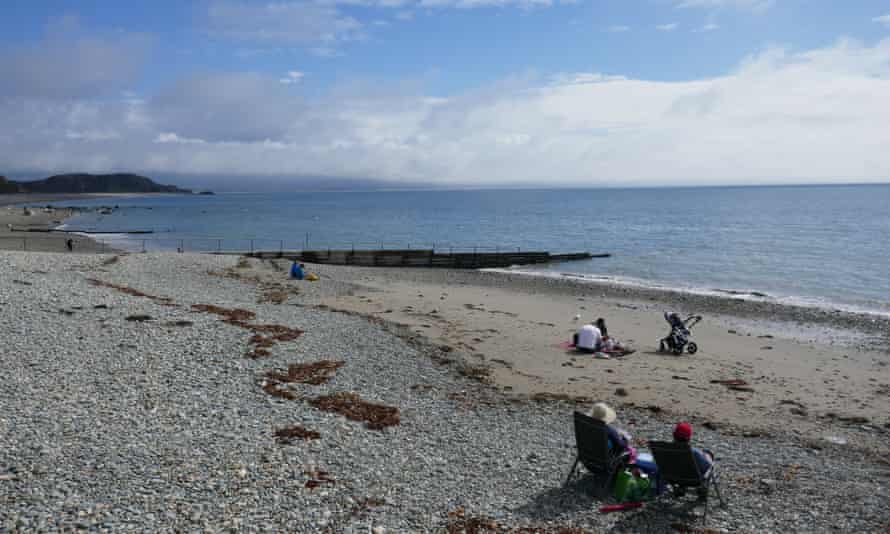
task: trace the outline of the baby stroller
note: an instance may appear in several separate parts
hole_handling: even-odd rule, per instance
[[[701,321],[702,316],[698,315],[691,315],[684,320],[676,312],[664,312],[664,317],[671,326],[671,330],[667,337],[661,339],[659,343],[659,352],[671,352],[676,355],[682,354],[684,350],[689,354],[695,354],[697,351],[697,344],[689,339],[691,327]]]

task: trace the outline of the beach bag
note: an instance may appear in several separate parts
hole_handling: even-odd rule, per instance
[[[623,503],[636,502],[641,502],[652,498],[654,488],[651,480],[644,474],[635,475],[631,469],[627,468],[620,471],[616,478],[613,494],[617,502]]]

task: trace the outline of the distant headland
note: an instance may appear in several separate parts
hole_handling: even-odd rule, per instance
[[[41,180],[31,181],[11,181],[0,175],[0,194],[32,193],[49,194],[82,194],[121,193],[170,193],[193,194],[193,191],[175,186],[158,184],[149,178],[140,175],[123,173],[103,174],[76,173],[56,175]]]

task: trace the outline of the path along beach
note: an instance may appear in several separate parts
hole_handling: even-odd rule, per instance
[[[890,527],[888,504],[890,383],[885,321],[879,318],[557,280],[473,271],[380,269],[309,265],[322,279],[313,283],[286,280],[287,264],[223,256],[169,253],[111,255],[0,251],[0,373],[0,529],[28,531],[70,528],[155,530],[232,529],[307,532],[463,532],[482,524],[491,533],[531,527],[540,532],[670,532],[696,521],[676,518],[655,505],[622,514],[600,514],[589,476],[561,487],[575,455],[571,413],[602,399],[617,408],[620,424],[642,449],[647,439],[668,439],[674,422],[689,419],[695,428],[694,442],[716,452],[729,509],[713,508],[707,526],[716,531],[881,532]],[[637,350],[623,359],[599,360],[561,348],[581,322],[588,321],[604,316],[613,335]],[[653,354],[658,339],[666,333],[662,309],[702,313],[706,320],[692,332],[700,353],[678,357]],[[732,390],[711,380],[744,379],[750,390]]]

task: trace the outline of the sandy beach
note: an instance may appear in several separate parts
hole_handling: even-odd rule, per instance
[[[66,241],[70,238],[73,242],[73,252],[80,253],[111,252],[107,247],[85,236],[44,231],[58,226],[77,213],[74,210],[56,207],[46,208],[54,202],[76,199],[108,198],[111,203],[114,199],[135,195],[113,194],[59,194],[53,195],[31,194],[18,194],[14,195],[0,195],[0,250],[36,251],[45,252],[67,252]],[[20,204],[40,203],[45,206],[26,209]],[[22,231],[30,228],[35,231]]]
[[[357,269],[325,266],[323,271],[359,284],[352,293],[323,300],[325,306],[384,318],[464,353],[473,363],[489,367],[493,382],[507,392],[526,395],[545,394],[604,399],[616,404],[654,407],[716,424],[733,424],[749,429],[781,430],[816,438],[825,434],[827,425],[856,428],[858,422],[890,428],[890,361],[888,320],[749,302],[731,298],[701,297],[582,282],[469,271]],[[599,359],[562,346],[583,323],[605,317],[610,334],[637,352],[621,358]],[[698,354],[677,356],[657,353],[658,340],[668,332],[663,310],[705,314],[705,318],[691,333],[700,348]],[[732,388],[716,382],[742,379],[746,386]]]
[[[8,531],[86,530],[368,532],[879,532],[888,529],[887,368],[880,323],[852,316],[832,321],[832,313],[781,309],[755,322],[757,304],[689,299],[675,303],[618,287],[577,287],[574,283],[468,271],[392,270],[309,265],[322,278],[317,282],[288,281],[284,264],[227,256],[164,253],[109,255],[0,251],[0,371],[7,379],[0,383],[0,526]],[[618,409],[619,424],[644,451],[648,439],[666,439],[678,418],[694,422],[696,444],[716,451],[727,508],[712,505],[706,530],[701,523],[702,506],[653,503],[633,512],[603,514],[590,475],[563,485],[575,452],[571,412],[589,409],[592,400],[606,400]],[[638,349],[624,360],[595,360],[558,347],[577,326],[574,315],[607,318],[613,335]],[[676,358],[649,353],[666,328],[659,314],[666,303],[706,315],[695,335],[700,354]],[[743,378],[753,391],[728,391],[711,379]],[[797,317],[794,329],[776,318]]]

